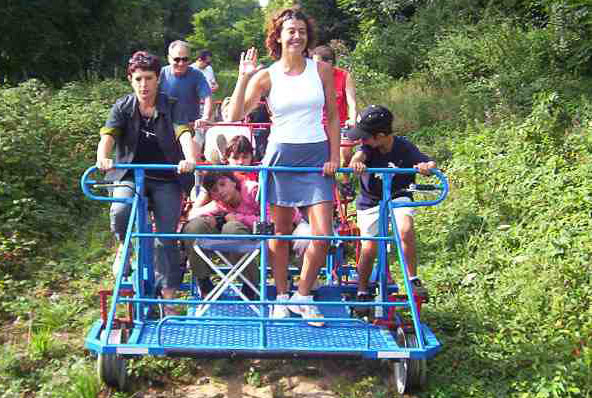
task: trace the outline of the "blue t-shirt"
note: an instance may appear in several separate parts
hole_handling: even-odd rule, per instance
[[[211,90],[209,85],[203,74],[199,71],[193,68],[188,68],[186,74],[182,76],[175,76],[170,65],[161,69],[159,90],[168,96],[177,100],[182,112],[190,122],[199,119],[199,101],[207,97],[211,96]]]
[[[430,157],[423,153],[413,144],[404,137],[395,136],[391,151],[386,153],[382,153],[377,149],[364,145],[358,150],[363,152],[366,157],[365,165],[369,168],[386,168],[390,167],[403,168],[411,168],[418,163],[432,161]],[[377,206],[382,198],[382,179],[372,173],[363,173],[360,178],[361,186],[361,191],[356,201],[356,208],[359,210],[365,210]],[[393,179],[392,186],[392,197],[407,196],[411,198],[411,193],[399,193],[396,191],[407,188],[410,184],[415,182],[415,174],[396,174]]]

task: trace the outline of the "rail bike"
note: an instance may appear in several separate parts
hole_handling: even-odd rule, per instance
[[[130,270],[123,263],[126,256],[121,256],[119,270],[112,290],[100,292],[100,318],[95,321],[85,339],[85,347],[97,354],[97,368],[100,379],[110,386],[125,388],[127,378],[126,361],[131,358],[145,356],[215,358],[353,358],[384,361],[399,393],[424,386],[427,379],[427,359],[432,358],[442,346],[433,332],[421,319],[422,298],[414,294],[403,255],[393,210],[402,206],[423,207],[437,205],[446,198],[448,191],[447,179],[438,169],[433,169],[429,184],[417,184],[409,189],[430,195],[429,199],[410,202],[391,201],[389,194],[393,177],[397,174],[416,174],[416,169],[374,168],[366,171],[382,175],[384,193],[380,206],[379,235],[374,237],[360,237],[346,218],[336,218],[335,234],[327,236],[275,235],[268,216],[266,187],[270,173],[321,172],[320,168],[269,167],[260,166],[242,167],[197,165],[196,171],[255,171],[259,173],[260,220],[250,235],[163,234],[154,232],[150,219],[150,200],[143,194],[146,170],[170,170],[177,166],[163,165],[118,164],[114,167],[133,169],[136,193],[130,198],[118,199],[110,197],[107,192],[114,185],[94,177],[98,172],[95,166],[87,169],[81,179],[82,190],[89,199],[106,202],[123,201],[132,207],[123,248],[132,259]],[[301,239],[330,241],[330,249],[319,279],[322,283],[316,292],[315,302],[324,317],[324,327],[309,326],[306,319],[298,317],[275,319],[269,317],[271,305],[291,303],[275,301],[276,293],[270,275],[267,243],[271,239],[292,240]],[[217,277],[216,288],[202,297],[194,277],[187,271],[179,293],[180,299],[163,300],[155,286],[154,267],[154,242],[155,238],[183,240],[208,262]],[[363,239],[379,241],[379,249],[371,286],[377,300],[370,302],[356,301],[356,267],[350,256],[346,255],[346,247]],[[253,261],[258,262],[260,275],[256,298],[250,299],[240,292],[242,284],[249,283],[241,273]],[[402,279],[398,284],[391,276],[390,250],[396,251]],[[178,307],[182,315],[166,315],[159,310],[164,304]],[[369,307],[371,316],[361,318],[356,316],[352,308]],[[298,269],[290,266],[291,291],[296,290]],[[238,262],[229,261],[228,252],[240,253]],[[351,169],[339,169],[338,172],[351,172]],[[345,222],[348,228],[337,228]]]

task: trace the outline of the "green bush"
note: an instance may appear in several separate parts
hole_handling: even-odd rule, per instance
[[[429,51],[426,57],[426,69],[418,74],[425,79],[426,83],[438,87],[463,87],[482,108],[485,118],[492,116],[484,113],[508,115],[516,111],[524,113],[529,112],[534,97],[537,93],[551,89],[561,84],[560,80],[565,79],[568,75],[559,77],[561,70],[557,61],[557,55],[552,48],[556,38],[550,29],[523,28],[515,25],[512,21],[497,21],[488,19],[474,26],[459,26],[440,38],[434,48]]]
[[[590,395],[592,383],[592,284],[590,269],[592,240],[590,236],[592,204],[588,176],[592,170],[589,133],[565,102],[552,93],[538,97],[531,115],[523,122],[507,122],[495,128],[471,127],[462,133],[445,131],[438,138],[447,142],[452,155],[442,163],[451,183],[451,197],[437,208],[425,211],[418,217],[417,224],[421,245],[419,250],[424,276],[437,294],[432,307],[428,306],[427,319],[445,345],[444,351],[430,365],[432,380],[427,396],[531,397],[577,397]]]
[[[3,272],[11,274],[23,274],[29,271],[25,265],[30,262],[38,249],[56,242],[89,214],[89,203],[82,200],[82,194],[78,181],[83,170],[93,163],[98,139],[98,130],[105,120],[111,105],[119,95],[128,90],[127,85],[113,81],[86,83],[73,83],[54,93],[37,80],[30,80],[16,87],[0,90],[0,130],[4,132],[0,136],[0,247],[1,251],[0,266]]]

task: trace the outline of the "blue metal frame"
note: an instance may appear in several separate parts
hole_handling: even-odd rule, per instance
[[[392,179],[395,174],[416,174],[416,169],[378,168],[368,169],[367,172],[380,173],[383,178],[383,199],[380,203],[379,237],[363,237],[356,236],[228,235],[162,234],[152,232],[148,216],[148,202],[144,194],[144,169],[169,170],[177,167],[169,165],[125,165],[114,167],[133,169],[135,177],[135,195],[128,199],[117,199],[93,194],[89,188],[102,182],[90,179],[90,175],[98,169],[91,167],[82,175],[81,184],[84,194],[93,200],[128,203],[132,207],[123,248],[127,254],[133,239],[136,252],[135,269],[131,282],[124,280],[123,263],[126,256],[122,256],[119,273],[116,280],[106,326],[99,319],[92,327],[85,341],[87,348],[100,354],[116,353],[123,356],[146,355],[192,355],[269,357],[286,356],[315,357],[346,356],[371,358],[400,358],[423,359],[431,357],[442,347],[428,327],[420,322],[417,306],[414,299],[393,210],[399,207],[433,206],[444,200],[448,192],[448,182],[439,170],[431,170],[439,181],[440,196],[434,200],[401,203],[390,201]],[[267,318],[269,305],[290,303],[269,300],[269,290],[266,282],[268,258],[267,243],[269,239],[291,240],[296,239],[339,241],[375,240],[379,242],[378,270],[378,300],[372,303],[343,302],[338,298],[344,289],[331,281],[331,269],[340,265],[340,259],[329,256],[326,270],[328,285],[323,289],[330,294],[314,303],[326,311],[324,328],[315,328],[306,324],[307,319],[293,318],[280,320]],[[202,299],[165,300],[154,298],[153,241],[155,237],[178,239],[204,239],[260,240],[260,300],[245,302],[228,297],[223,301],[207,302],[212,306],[202,317],[182,316],[166,317],[160,320],[148,320],[149,306],[157,304],[182,304],[189,307],[204,304]],[[409,308],[419,347],[410,349],[398,346],[390,332],[384,328],[349,316],[347,309],[352,304],[382,309],[382,319],[386,319],[389,307]],[[388,302],[388,278],[387,243],[393,243],[397,248],[407,298],[406,302]],[[107,340],[113,326],[117,304],[133,303],[134,309],[133,327],[128,341],[123,344],[109,344]],[[322,172],[321,168],[198,166],[198,170],[239,171],[258,171],[260,187],[266,187],[270,172]],[[260,189],[261,221],[267,220],[267,189]],[[120,297],[122,288],[134,287],[134,298]],[[248,312],[248,303],[264,309],[260,315]],[[193,333],[208,336],[208,340],[195,340]],[[282,341],[282,335],[293,336],[296,342]],[[236,341],[229,341],[227,334],[243,336]],[[338,172],[353,172],[348,167]],[[192,292],[196,290],[194,286],[185,287]],[[219,335],[221,330],[225,330],[227,335]],[[393,232],[389,237],[389,223]]]

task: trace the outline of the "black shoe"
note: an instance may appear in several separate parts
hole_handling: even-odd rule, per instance
[[[421,280],[417,277],[415,277],[410,281],[411,283],[414,294],[423,299],[423,302],[426,303],[429,301],[429,294],[428,289],[424,286],[423,285]]]
[[[204,298],[213,290],[214,286],[210,278],[205,278],[197,280],[200,293],[202,299]]]
[[[353,306],[352,311],[353,315],[360,318],[368,317],[372,313],[373,307],[367,306]],[[364,293],[356,295],[352,298],[354,301],[363,302],[373,302],[375,298],[374,296],[368,293]]]

